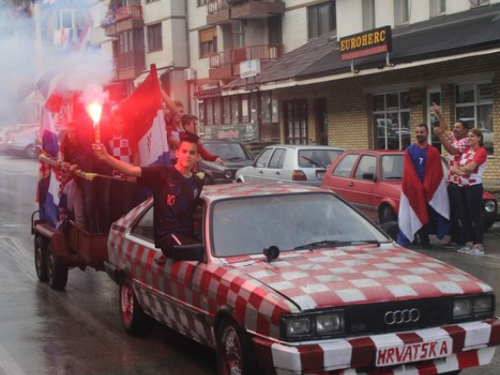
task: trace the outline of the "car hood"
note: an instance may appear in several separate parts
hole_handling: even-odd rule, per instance
[[[311,251],[283,252],[277,260],[268,263],[264,257],[230,258],[228,266],[235,268],[235,272],[245,274],[244,278],[252,279],[264,288],[269,288],[291,301],[302,311],[306,310],[336,306],[375,303],[385,301],[407,300],[489,292],[493,291],[490,286],[470,275],[447,264],[410,250],[397,246],[384,244],[379,247],[375,245],[371,245],[330,249],[316,249]]]

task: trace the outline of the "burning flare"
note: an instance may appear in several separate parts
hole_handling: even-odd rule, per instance
[[[100,137],[100,127],[99,123],[102,112],[102,105],[96,102],[93,102],[87,106],[87,111],[90,117],[92,118],[93,122],[95,137],[95,143],[99,143],[101,142]]]

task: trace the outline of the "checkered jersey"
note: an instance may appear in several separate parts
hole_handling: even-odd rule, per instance
[[[458,184],[459,176],[452,172],[453,165],[459,165],[462,154],[469,148],[469,143],[467,137],[460,139],[456,139],[451,131],[450,133],[449,140],[454,148],[456,148],[459,152],[459,154],[455,155],[450,154],[448,158],[449,160],[449,168],[448,181]]]
[[[471,174],[463,176],[459,176],[458,185],[461,186],[467,186],[481,184],[482,182],[482,176],[486,167],[487,153],[483,147],[480,147],[476,150],[470,149],[463,153],[460,162],[460,166],[464,166],[472,162],[476,162],[477,166]]]
[[[133,155],[134,151],[132,143],[129,139],[114,135],[112,139],[109,141],[110,151],[111,155],[115,158],[126,163],[131,164],[133,163]],[[119,175],[119,172],[114,170],[112,175]]]

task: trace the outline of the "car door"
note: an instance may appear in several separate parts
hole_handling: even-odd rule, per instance
[[[209,321],[201,317],[207,313],[200,310],[201,305],[206,305],[203,300],[207,298],[201,291],[200,286],[196,281],[202,280],[207,268],[206,263],[194,261],[174,261],[164,258],[160,249],[155,248],[153,236],[153,210],[151,206],[150,208],[135,225],[130,233],[126,235],[126,240],[130,242],[128,248],[131,249],[130,256],[130,276],[133,282],[134,290],[143,310],[157,320],[190,337],[207,344],[211,344],[210,326],[203,327],[200,321],[206,322]],[[195,229],[202,227],[195,222]],[[200,213],[196,216],[202,217],[205,213]]]
[[[262,178],[262,182],[267,183],[276,183],[282,180],[283,176],[283,168],[285,159],[287,155],[287,150],[284,148],[276,148],[271,156],[268,164],[268,168],[263,170]]]
[[[374,220],[378,220],[378,213],[377,213],[379,201],[378,191],[378,178],[377,157],[373,155],[367,155],[365,154],[360,157],[356,166],[351,180],[348,186],[351,190],[349,194],[350,198],[355,205],[359,209],[369,217]]]
[[[353,169],[359,157],[359,154],[345,154],[340,156],[340,160],[330,173],[324,175],[322,186],[327,188],[333,191],[346,200],[350,202],[353,200],[351,196],[352,190],[350,186],[352,182]]]
[[[242,172],[242,176],[245,182],[252,183],[262,183],[264,180],[263,176],[266,170],[274,148],[269,147],[264,149],[260,154],[255,161],[252,166],[245,167]]]

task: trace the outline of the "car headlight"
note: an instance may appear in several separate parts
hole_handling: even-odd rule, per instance
[[[484,202],[484,208],[485,212],[490,213],[491,213],[495,212],[496,208],[496,202],[493,200],[488,200]]]
[[[297,339],[311,339],[319,337],[338,335],[344,333],[344,328],[345,324],[344,319],[344,312],[339,310],[340,311],[334,311],[313,313],[292,315],[287,315],[282,318],[282,335],[284,339],[292,340]]]
[[[461,297],[454,299],[453,314],[453,318],[458,320],[463,319],[475,317],[483,317],[492,316],[494,312],[494,296],[489,294],[485,295],[481,295],[468,297]]]

